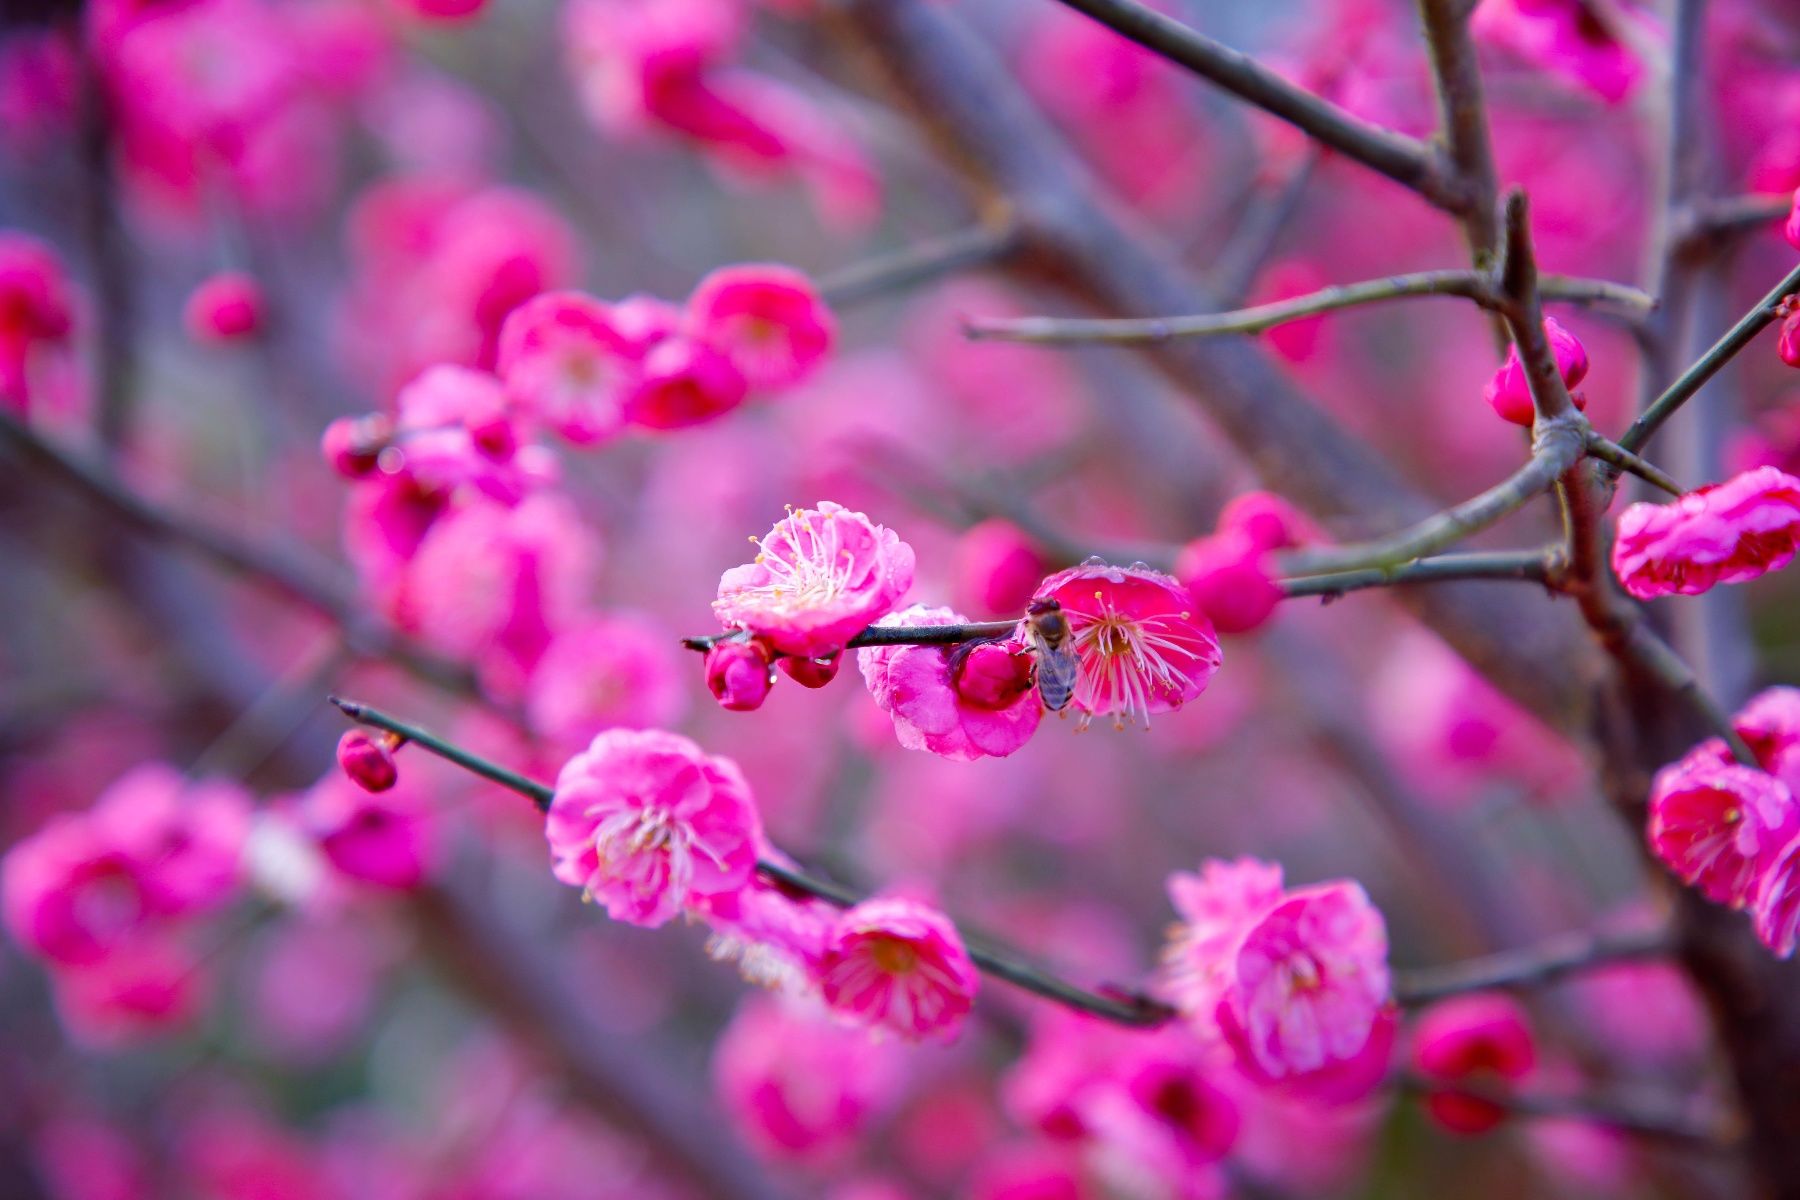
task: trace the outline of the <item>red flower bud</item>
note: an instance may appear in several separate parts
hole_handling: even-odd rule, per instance
[[[1224,532],[1196,540],[1184,548],[1177,560],[1176,573],[1198,606],[1204,610],[1219,632],[1237,634],[1255,630],[1269,619],[1285,594],[1271,572],[1266,552],[1245,532]]]
[[[969,704],[980,708],[998,711],[1011,707],[1032,685],[1033,656],[1018,642],[989,642],[972,645],[957,658],[952,675],[952,685],[959,697]]]
[[[366,791],[376,793],[391,789],[398,781],[397,765],[390,740],[386,736],[376,737],[362,729],[351,729],[342,736],[337,746],[337,761],[349,779]]]
[[[706,652],[707,687],[721,706],[731,711],[751,711],[761,706],[775,682],[770,653],[765,643],[755,638],[735,638],[717,643]]]
[[[336,419],[328,425],[321,439],[321,450],[327,461],[338,474],[349,479],[365,478],[376,470],[381,452],[389,443],[393,431],[391,421],[383,414],[372,414],[361,418],[345,417]]]
[[[822,688],[835,678],[842,660],[842,651],[822,658],[787,656],[777,659],[777,664],[782,671],[798,683],[810,689]]]

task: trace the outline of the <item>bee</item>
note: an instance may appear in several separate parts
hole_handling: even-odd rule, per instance
[[[1055,712],[1064,709],[1072,700],[1079,676],[1079,661],[1074,651],[1072,631],[1060,603],[1053,599],[1039,597],[1031,601],[1026,610],[1027,637],[1036,657],[1035,683],[1045,710]]]

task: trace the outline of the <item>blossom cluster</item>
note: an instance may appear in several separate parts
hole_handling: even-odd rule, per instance
[[[1711,901],[1750,912],[1757,935],[1775,954],[1788,958],[1800,943],[1800,791],[1800,689],[1776,687],[1757,695],[1732,718],[1732,727],[1755,757],[1755,765],[1736,762],[1723,739],[1708,739],[1656,774],[1650,793],[1647,836],[1653,851],[1669,869]]]
[[[1748,470],[1724,482],[1692,491],[1667,504],[1635,503],[1619,515],[1612,567],[1628,592],[1641,600],[1673,594],[1696,595],[1722,583],[1744,582],[1786,566],[1800,549],[1800,480],[1772,466]]]

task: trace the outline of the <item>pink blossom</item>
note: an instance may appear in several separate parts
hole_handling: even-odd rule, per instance
[[[54,977],[57,1008],[72,1035],[81,1043],[100,1048],[113,1048],[151,1038],[188,1024],[197,1016],[206,999],[210,981],[203,962],[171,937],[155,935],[136,939],[102,961],[72,970],[59,970]]]
[[[687,695],[674,637],[647,616],[620,612],[589,619],[558,634],[542,654],[531,677],[526,703],[533,731],[571,752],[587,744],[595,734],[612,727],[652,728],[677,723],[687,709]]]
[[[1800,807],[1785,784],[1762,771],[1731,762],[1722,742],[1715,739],[1702,743],[1681,760],[1656,773],[1649,800],[1648,840],[1655,853],[1676,875],[1715,902],[1740,907],[1750,902],[1758,882],[1800,828]]]
[[[381,468],[388,477],[407,478],[427,493],[446,494],[462,488],[472,489],[503,503],[514,503],[526,488],[517,454],[520,438],[503,390],[491,375],[461,367],[444,365],[427,369],[398,392],[394,432],[381,455]]]
[[[0,146],[23,155],[37,153],[74,128],[81,98],[81,66],[73,37],[63,29],[51,28],[38,31],[24,28],[15,29],[0,47]]]
[[[1176,576],[1181,579],[1194,603],[1207,614],[1217,632],[1240,635],[1258,629],[1272,617],[1284,596],[1268,552],[1246,533],[1228,531],[1197,539],[1184,547],[1176,563]]]
[[[737,766],[728,759],[706,756],[691,739],[659,731],[608,730],[598,735],[587,750],[570,760],[560,772],[546,826],[556,878],[584,889],[584,897],[599,901],[614,919],[645,926],[663,925],[696,898],[732,893],[746,886],[754,871],[761,824],[750,790]]]
[[[1306,515],[1284,498],[1271,492],[1249,491],[1236,495],[1222,507],[1216,525],[1220,532],[1233,531],[1241,533],[1265,552],[1293,548],[1305,543],[1323,540],[1323,534]]]
[[[574,444],[589,445],[618,433],[625,424],[626,410],[637,387],[640,350],[619,328],[610,307],[580,292],[548,292],[524,302],[509,315],[501,329],[496,368],[513,403]]]
[[[804,657],[825,657],[838,651],[861,630],[892,611],[913,582],[913,549],[892,531],[832,501],[821,501],[816,509],[793,510],[760,540],[756,560],[723,573],[713,611],[726,625],[745,628],[766,638],[778,651]]]
[[[901,645],[871,647],[857,650],[858,665],[877,706],[893,720],[896,736],[905,748],[927,750],[953,760],[968,761],[984,757],[1005,757],[1022,748],[1036,730],[1044,710],[1031,686],[1033,655],[1016,641],[964,647]],[[949,609],[915,605],[877,621],[879,626],[932,626],[964,623],[966,619]]]
[[[687,316],[696,337],[724,353],[753,389],[791,386],[809,376],[830,352],[835,336],[835,320],[807,276],[791,268],[773,264],[750,264],[717,269],[700,281],[687,303]]]
[[[362,417],[340,417],[329,423],[321,437],[320,450],[326,461],[337,474],[348,480],[366,479],[378,469],[381,452],[389,443],[393,435],[392,421],[384,414],[369,414]]]
[[[1486,388],[1485,398],[1499,416],[1511,423],[1529,427],[1535,422],[1535,407],[1517,345],[1510,345],[1505,363],[1495,373]],[[1553,318],[1545,318],[1544,330],[1564,384],[1571,390],[1588,374],[1589,364],[1585,348],[1576,337]],[[1571,392],[1577,410],[1586,408],[1586,399],[1579,393]]]
[[[1644,74],[1644,68],[1627,44],[1619,40],[1577,0],[1483,0],[1470,25],[1477,38],[1507,50],[1535,66],[1551,71],[1592,91],[1608,102],[1616,103],[1627,96]],[[1657,36],[1647,18],[1629,6],[1619,10],[1626,21],[1638,26],[1638,37]]]
[[[393,0],[398,7],[423,20],[434,22],[461,22],[478,16],[485,10],[488,0]]]
[[[34,1131],[31,1139],[34,1163],[50,1195],[69,1200],[137,1200],[154,1195],[148,1157],[122,1126],[79,1111],[62,1111],[49,1116]]]
[[[708,689],[721,706],[730,711],[752,711],[760,707],[772,690],[775,680],[770,649],[761,638],[732,637],[718,642],[706,651],[705,672]]]
[[[735,963],[741,975],[750,983],[795,995],[816,994],[815,977],[837,917],[837,910],[810,895],[796,892],[758,874],[739,890],[694,898],[691,908],[711,930],[706,949],[709,956],[718,961]],[[761,844],[757,858],[787,866],[793,865],[777,849]]]
[[[1757,880],[1750,900],[1755,932],[1758,937],[1773,953],[1784,959],[1791,957],[1800,941],[1800,836],[1794,836],[1770,859]]]
[[[826,943],[817,974],[821,997],[834,1010],[861,1023],[911,1039],[952,1038],[970,1012],[980,980],[957,930],[941,912],[921,902],[899,898],[874,898],[840,913]]]
[[[233,895],[240,881],[240,855],[248,829],[248,800],[236,787],[218,782],[190,783],[167,765],[149,764],[133,769],[110,786],[87,812],[57,817],[40,832],[7,851],[0,883],[0,907],[16,939],[50,961],[72,967],[96,964],[168,919],[217,907]]]
[[[1777,336],[1777,352],[1780,359],[1788,366],[1800,368],[1800,307],[1796,307],[1784,314]]]
[[[1361,1097],[1379,1083],[1392,1047],[1396,1024],[1390,995],[1385,924],[1359,885],[1344,880],[1282,892],[1278,868],[1242,859],[1237,864],[1207,863],[1200,877],[1179,874],[1170,878],[1171,897],[1186,920],[1172,932],[1167,958],[1172,990],[1182,1010],[1205,1036],[1223,1037],[1246,1075],[1261,1082],[1286,1084],[1320,1100],[1345,1101]]]
[[[416,791],[402,786],[372,794],[335,773],[320,780],[306,795],[300,814],[302,824],[333,868],[343,877],[383,889],[403,891],[418,887],[429,874],[436,857],[436,822],[428,801]]]
[[[221,272],[207,278],[191,292],[183,310],[184,323],[191,337],[200,342],[230,342],[249,338],[261,332],[265,318],[265,303],[262,289],[254,278],[239,272]]]
[[[1120,568],[1094,560],[1050,576],[1040,586],[1037,596],[1060,602],[1069,623],[1081,669],[1073,701],[1087,719],[1112,714],[1119,728],[1142,717],[1147,728],[1151,714],[1175,710],[1199,696],[1223,659],[1210,621],[1175,579],[1142,566]]]
[[[0,406],[23,414],[31,407],[30,383],[35,359],[46,350],[62,348],[69,340],[73,323],[73,303],[69,283],[58,257],[49,246],[24,234],[0,230]]]
[[[868,1031],[842,1024],[815,1001],[754,994],[744,1001],[714,1048],[713,1079],[726,1111],[755,1148],[772,1157],[820,1161],[850,1149],[876,1118],[898,1100],[906,1068],[904,1050],[897,1042],[873,1037]]]
[[[1463,1084],[1481,1088],[1516,1083],[1528,1077],[1536,1066],[1536,1047],[1526,1012],[1514,999],[1497,993],[1478,993],[1442,1001],[1422,1013],[1414,1030],[1412,1052],[1415,1068],[1425,1079],[1448,1084]],[[1426,1110],[1441,1124],[1457,1133],[1474,1134],[1488,1131],[1505,1120],[1505,1110],[1490,1102],[1451,1089],[1431,1092],[1426,1099]]]
[[[1794,249],[1800,250],[1800,189],[1796,189],[1791,209],[1783,228],[1784,237]]]
[[[340,738],[335,751],[339,767],[350,780],[367,792],[378,792],[391,789],[399,779],[392,748],[385,738],[380,738],[362,729],[347,730]]]
[[[657,341],[644,353],[639,381],[626,414],[629,422],[653,430],[675,430],[706,423],[738,407],[747,396],[748,383],[733,361],[710,344],[678,333]]]
[[[1048,572],[1048,564],[1032,540],[1013,524],[995,517],[969,528],[957,542],[954,573],[958,581],[958,594],[968,597],[974,607],[985,614],[1013,616],[1022,613],[1035,594],[1039,583]]]
[[[1732,718],[1733,728],[1749,747],[1765,770],[1781,779],[1792,789],[1800,784],[1800,688],[1777,686],[1766,689],[1752,698]]]
[[[1612,567],[1631,595],[1645,600],[1671,594],[1698,595],[1718,584],[1744,582],[1785,566],[1800,547],[1800,480],[1771,467],[1757,467],[1722,483],[1695,490],[1668,504],[1635,503],[1620,514]]]

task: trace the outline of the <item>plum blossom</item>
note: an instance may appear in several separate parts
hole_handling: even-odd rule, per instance
[[[857,651],[858,666],[878,707],[892,718],[899,744],[962,761],[1011,755],[1031,739],[1044,712],[1032,685],[1033,654],[1017,639],[958,647],[903,645],[870,647]],[[880,626],[932,626],[964,623],[967,619],[949,609],[915,605],[877,621]]]
[[[0,406],[24,414],[32,407],[31,382],[38,362],[46,351],[56,352],[67,346],[73,326],[73,302],[70,284],[58,257],[49,246],[24,234],[0,230]]]
[[[59,816],[42,830],[11,848],[0,865],[0,911],[16,939],[39,955],[58,965],[81,967],[99,963],[150,931],[166,927],[172,919],[216,908],[234,895],[241,880],[240,857],[249,827],[249,801],[238,788],[221,782],[189,782],[170,766],[152,763],[134,768],[111,785],[87,812]]]
[[[1620,515],[1612,559],[1613,569],[1631,595],[1644,600],[1672,594],[1698,595],[1718,584],[1744,582],[1785,566],[1800,548],[1800,480],[1773,467],[1757,467],[1721,483],[1692,491],[1668,504],[1635,503]]]
[[[1531,1075],[1537,1063],[1535,1042],[1525,1009],[1510,997],[1496,993],[1479,993],[1447,999],[1422,1013],[1413,1032],[1412,1055],[1415,1068],[1421,1076],[1436,1083],[1486,1085],[1518,1083]],[[1456,1133],[1477,1134],[1492,1129],[1505,1119],[1505,1110],[1491,1102],[1451,1090],[1429,1092],[1425,1101],[1427,1111],[1442,1125]]]
[[[754,1147],[774,1157],[818,1161],[849,1148],[874,1119],[896,1102],[906,1077],[905,1049],[896,1040],[875,1038],[866,1030],[844,1025],[815,1000],[756,994],[747,998],[714,1047],[713,1078],[726,1112]]]
[[[496,370],[514,404],[572,443],[585,446],[606,439],[623,429],[627,406],[637,385],[637,365],[642,349],[620,329],[609,306],[583,293],[560,291],[541,294],[521,304],[505,320],[499,337]]]
[[[1773,953],[1782,958],[1791,957],[1800,941],[1800,835],[1789,840],[1763,871],[1752,896],[1751,909],[1754,929],[1758,937]]]
[[[954,572],[959,583],[958,594],[965,596],[977,610],[990,615],[1015,615],[1023,612],[1050,567],[1032,540],[1012,523],[993,517],[966,530],[956,546]]]
[[[816,976],[822,998],[835,1011],[868,1026],[884,1029],[911,1040],[953,1037],[971,1010],[979,982],[977,971],[954,925],[939,910],[917,901],[894,897],[869,899],[841,913],[827,938]]]
[[[1732,718],[1733,728],[1753,752],[1761,766],[1793,787],[1800,783],[1800,688],[1777,686],[1766,689],[1747,702]]]
[[[654,430],[676,430],[706,423],[738,407],[748,396],[748,382],[730,358],[711,345],[681,332],[657,340],[644,354],[639,365],[639,377],[626,417],[634,424]]]
[[[687,320],[699,340],[724,353],[752,388],[782,387],[799,383],[814,371],[830,351],[835,337],[835,320],[809,279],[802,272],[776,264],[746,264],[717,269],[701,280],[687,301]]]
[[[1483,0],[1470,23],[1476,38],[1504,49],[1533,64],[1584,87],[1612,104],[1625,99],[1646,71],[1628,45],[1619,39],[1578,0]],[[1646,17],[1630,7],[1620,7],[1622,19],[1635,26],[1639,37],[1659,36]]]
[[[1677,876],[1717,903],[1740,907],[1749,903],[1760,879],[1769,871],[1775,859],[1800,830],[1800,808],[1787,785],[1764,771],[1732,762],[1723,742],[1712,738],[1657,773],[1650,792],[1647,837],[1654,852]]]
[[[678,722],[687,709],[687,696],[673,638],[656,622],[639,614],[618,612],[587,619],[560,632],[542,653],[533,672],[526,699],[532,730],[572,752],[586,745],[595,734],[612,727],[658,728]]]
[[[1323,534],[1305,514],[1281,496],[1267,491],[1248,491],[1236,495],[1221,508],[1217,522],[1218,531],[1240,533],[1262,550],[1271,551],[1294,548],[1306,543],[1323,540]]]
[[[184,323],[190,336],[200,342],[226,343],[251,338],[261,331],[265,321],[265,301],[261,287],[254,278],[243,273],[227,271],[213,275],[202,281],[188,297],[183,310]]]
[[[816,973],[837,917],[837,909],[810,895],[798,892],[757,874],[740,890],[693,898],[692,910],[710,929],[706,953],[716,961],[734,963],[747,982],[795,995],[816,995]],[[764,842],[757,858],[787,866],[793,865],[781,852]]]
[[[1284,596],[1268,551],[1246,533],[1229,529],[1194,541],[1184,547],[1176,563],[1176,576],[1181,579],[1194,603],[1207,614],[1218,633],[1243,634],[1259,628],[1272,617]]]
[[[1499,416],[1510,423],[1530,427],[1535,421],[1535,407],[1518,349],[1516,344],[1509,346],[1506,359],[1487,385],[1485,398]],[[1589,367],[1588,354],[1579,339],[1553,318],[1545,318],[1544,331],[1564,384],[1571,390],[1586,377]],[[1582,394],[1571,391],[1571,397],[1577,409],[1586,409],[1586,400]]]
[[[1059,602],[1069,623],[1081,668],[1073,702],[1082,711],[1084,724],[1096,716],[1113,715],[1119,728],[1142,717],[1147,728],[1151,714],[1172,711],[1199,696],[1223,659],[1210,621],[1176,579],[1142,566],[1114,567],[1096,559],[1053,575],[1041,583],[1037,596]]]
[[[706,754],[691,740],[669,732],[612,729],[601,733],[560,771],[546,825],[555,876],[604,906],[613,919],[650,927],[663,925],[696,899],[732,893],[744,887],[753,874],[762,825],[747,782],[731,760]]]
[[[376,793],[365,790],[340,774],[326,776],[305,794],[299,813],[301,828],[309,835],[333,869],[343,878],[383,890],[406,891],[421,885],[435,863],[437,848],[436,821],[428,800],[412,787],[398,786]]]
[[[1783,234],[1789,244],[1797,250],[1800,250],[1800,189],[1796,189],[1791,208],[1783,227]]]
[[[760,540],[756,560],[723,573],[713,611],[725,624],[761,635],[779,652],[804,657],[826,657],[842,649],[855,634],[893,610],[913,582],[914,551],[892,531],[832,501],[821,501],[817,508],[794,510]]]
[[[730,711],[752,711],[760,707],[771,691],[775,681],[770,649],[763,639],[734,637],[719,641],[706,650],[705,672],[708,689],[721,706]]]
[[[1800,306],[1790,305],[1783,315],[1777,335],[1777,352],[1780,359],[1788,366],[1800,368]]]
[[[1232,1049],[1244,1074],[1261,1083],[1290,1085],[1303,1095],[1341,1102],[1363,1096],[1379,1082],[1392,1047],[1396,1025],[1390,989],[1385,924],[1359,885],[1348,881],[1329,882],[1289,891],[1282,888],[1279,868],[1246,859],[1235,863],[1207,862],[1198,876],[1178,873],[1170,879],[1170,896],[1184,920],[1173,929],[1166,956],[1170,990],[1178,1006],[1204,1037],[1219,1039]]]

